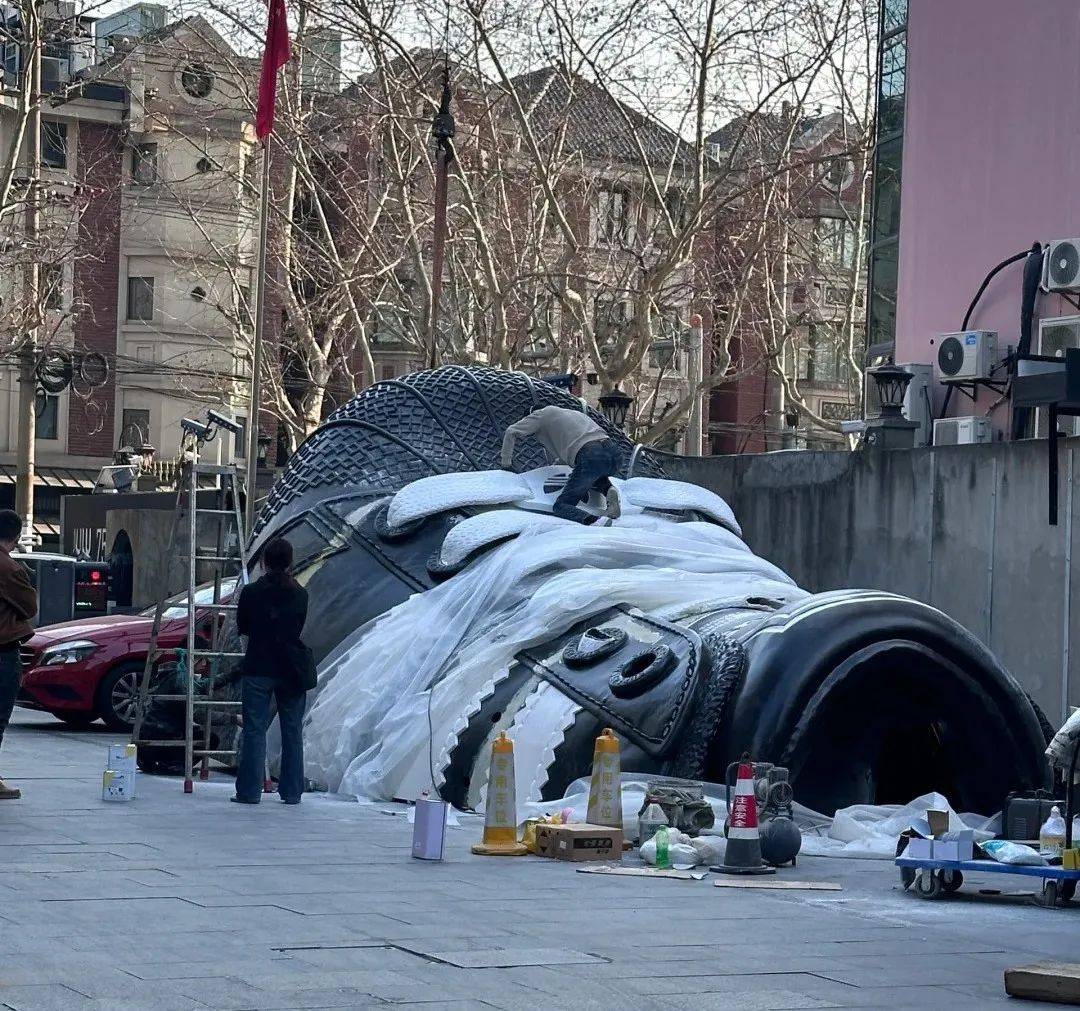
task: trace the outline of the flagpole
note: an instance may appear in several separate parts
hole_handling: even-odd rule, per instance
[[[268,134],[263,141],[263,148],[259,232],[256,271],[255,308],[248,429],[245,524],[247,536],[251,535],[255,517],[256,483],[262,379],[261,375],[265,308],[266,267],[270,172],[272,135]]]

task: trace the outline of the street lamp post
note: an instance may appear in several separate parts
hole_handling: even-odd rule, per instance
[[[874,381],[879,394],[880,412],[877,418],[867,419],[865,441],[868,447],[879,450],[910,449],[914,447],[915,433],[919,425],[903,416],[903,404],[906,391],[913,377],[912,373],[899,366],[890,364],[867,370],[867,377]]]
[[[630,409],[635,400],[616,386],[611,392],[601,395],[599,399],[599,404],[602,415],[616,428],[623,429]]]

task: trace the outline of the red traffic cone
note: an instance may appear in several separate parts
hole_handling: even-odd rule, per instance
[[[739,766],[735,788],[729,813],[724,864],[711,869],[724,873],[739,874],[775,874],[775,868],[764,864],[761,855],[753,766],[748,756],[744,755]]]

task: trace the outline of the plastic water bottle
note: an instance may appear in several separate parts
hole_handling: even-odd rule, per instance
[[[1053,805],[1049,817],[1040,829],[1039,842],[1039,849],[1041,856],[1061,858],[1064,849],[1066,830],[1065,821],[1058,806]]]
[[[663,825],[656,832],[654,838],[656,842],[656,865],[657,869],[671,869],[671,864],[669,846],[669,829],[667,825]]]
[[[668,820],[662,808],[657,804],[651,802],[640,815],[638,824],[639,830],[638,838],[639,846],[651,840],[661,826],[668,826]]]

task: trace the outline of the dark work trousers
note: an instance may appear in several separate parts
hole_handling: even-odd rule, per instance
[[[302,722],[305,709],[306,693],[276,678],[244,676],[241,684],[242,718],[243,722],[241,752],[236,783],[236,796],[245,801],[257,802],[262,794],[265,773],[266,733],[273,717],[271,702],[276,700],[281,733],[281,758],[278,793],[284,802],[300,802],[304,785]]]
[[[587,443],[579,451],[566,484],[553,506],[553,514],[585,524],[592,524],[597,518],[576,507],[578,503],[586,499],[593,489],[606,493],[610,487],[609,478],[618,472],[621,456],[619,449],[611,439],[604,439]]]
[[[8,725],[20,686],[22,669],[19,649],[15,647],[0,649],[0,743],[2,743],[4,732]]]

